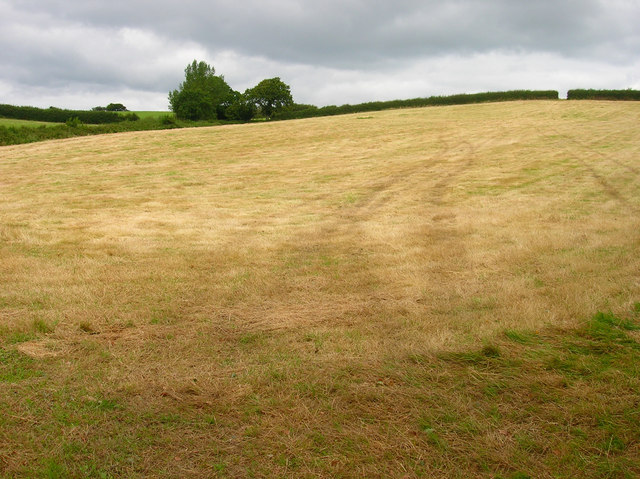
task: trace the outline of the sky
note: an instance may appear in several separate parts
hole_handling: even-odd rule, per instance
[[[569,88],[640,89],[640,0],[232,0],[108,0],[0,0],[0,103],[85,109],[121,102],[131,110],[168,110],[168,92],[180,86],[186,66],[194,60],[209,62],[234,90],[243,91],[264,79],[277,76],[290,86],[295,101],[319,106],[466,93],[520,89],[558,90],[563,98]]]

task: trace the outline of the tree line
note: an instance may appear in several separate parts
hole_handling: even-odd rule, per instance
[[[204,120],[232,120],[249,121],[257,115],[261,115],[269,119],[282,110],[294,104],[290,89],[279,77],[262,80],[258,85],[241,93],[232,89],[227,83],[222,75],[216,75],[214,67],[204,62],[195,60],[185,68],[185,79],[178,88],[169,93],[169,99],[170,107],[178,119],[195,121]]]

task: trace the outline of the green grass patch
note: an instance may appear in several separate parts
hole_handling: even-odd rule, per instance
[[[517,343],[524,344],[530,344],[536,341],[536,334],[531,332],[527,332],[512,330],[507,330],[503,333],[508,339]]]
[[[454,362],[474,364],[487,364],[499,360],[501,355],[500,350],[496,345],[485,345],[482,349],[475,351],[451,352],[440,354],[439,357],[444,360]]]
[[[0,349],[0,383],[15,383],[35,376],[39,376],[42,374],[36,367],[35,361],[18,351],[10,349]]]
[[[9,127],[41,127],[54,126],[59,125],[59,123],[38,121],[25,120],[6,118],[0,118],[0,126]]]
[[[135,111],[131,112],[122,112],[125,116],[126,114],[133,113],[137,115],[141,119],[145,119],[149,118],[156,119],[161,119],[167,116],[171,117],[175,117],[175,113],[168,111]]]
[[[507,330],[492,343],[481,348],[438,354],[443,368],[433,368],[427,355],[417,361],[409,358],[405,372],[407,383],[416,388],[434,388],[420,397],[430,412],[420,415],[418,426],[428,444],[458,457],[473,456],[476,464],[487,471],[487,477],[585,477],[636,477],[640,469],[636,460],[640,439],[640,417],[636,394],[640,387],[640,346],[635,335],[640,325],[636,319],[621,317],[611,313],[598,312],[577,329],[549,329],[538,333]],[[508,457],[512,465],[520,464],[520,471],[510,473],[500,472],[499,456]],[[504,440],[502,453],[490,450],[490,438],[499,433]]]
[[[42,319],[35,319],[33,322],[33,327],[36,332],[43,334],[47,334],[53,332],[55,328],[55,326],[49,323]]]
[[[439,449],[446,450],[447,448],[446,442],[442,439],[435,428],[427,417],[424,417],[419,420],[419,427],[420,431],[424,434],[430,444],[434,446]]]
[[[24,342],[30,341],[36,339],[37,335],[33,332],[19,331],[15,331],[11,332],[7,332],[6,337],[6,342],[9,344],[18,344]]]

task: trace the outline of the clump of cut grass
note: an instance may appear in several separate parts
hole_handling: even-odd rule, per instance
[[[622,319],[609,312],[598,312],[593,316],[591,323],[591,329],[598,329],[602,324],[609,330],[622,329],[628,331],[635,331],[640,330],[640,326],[630,320]]]
[[[53,332],[55,328],[55,326],[42,319],[35,319],[33,322],[33,327],[35,331],[39,333],[46,334]]]
[[[86,321],[81,321],[78,326],[78,329],[86,333],[91,333],[95,332],[94,327],[90,322]]]
[[[531,332],[526,332],[514,330],[506,330],[504,333],[505,336],[512,341],[522,344],[528,344],[536,340],[536,334]]]
[[[424,433],[427,438],[429,443],[439,449],[443,450],[447,450],[446,442],[441,439],[429,420],[429,419],[423,417],[420,419],[419,424],[420,430]]]
[[[500,349],[496,346],[492,344],[487,344],[477,351],[448,352],[440,354],[440,358],[450,361],[475,364],[482,363],[488,363],[500,358],[501,354]]]

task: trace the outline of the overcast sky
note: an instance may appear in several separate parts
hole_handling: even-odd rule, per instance
[[[167,110],[167,94],[183,80],[185,66],[195,59],[209,62],[234,89],[243,91],[265,78],[278,76],[290,86],[296,102],[322,105],[420,97],[445,94],[518,89],[557,89],[564,97],[568,88],[640,88],[640,0],[233,0],[45,0],[0,0],[0,103],[50,107],[89,108],[114,102],[123,103],[131,110]]]

